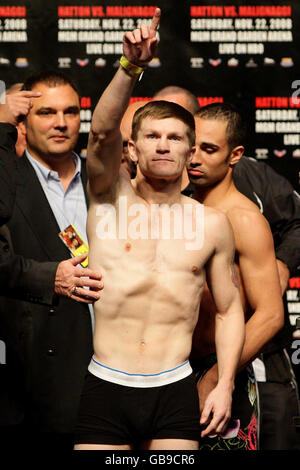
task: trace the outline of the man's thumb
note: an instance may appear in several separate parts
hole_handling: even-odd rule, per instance
[[[84,254],[82,254],[77,256],[73,258],[71,258],[71,261],[74,266],[76,266],[76,265],[81,263],[87,258],[88,254],[86,253]]]

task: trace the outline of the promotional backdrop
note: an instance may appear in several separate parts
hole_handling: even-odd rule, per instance
[[[81,125],[78,153],[85,155],[92,111],[100,95],[112,77],[122,53],[122,40],[124,32],[139,26],[143,22],[150,22],[156,5],[162,9],[162,18],[159,32],[160,40],[158,52],[134,90],[135,99],[151,98],[156,91],[168,85],[177,85],[188,89],[197,96],[201,105],[216,101],[229,101],[235,103],[247,115],[249,134],[246,154],[264,161],[289,180],[295,189],[299,192],[300,132],[299,110],[300,106],[300,76],[299,72],[300,44],[300,3],[292,0],[245,0],[203,0],[159,0],[154,4],[146,1],[86,0],[0,0],[0,78],[7,87],[17,82],[22,82],[26,76],[35,71],[51,68],[59,69],[70,75],[78,84],[81,91]],[[292,325],[300,314],[299,290],[300,284],[300,271],[296,271],[290,281],[290,288],[287,292],[288,308]]]

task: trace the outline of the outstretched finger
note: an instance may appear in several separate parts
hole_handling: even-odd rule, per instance
[[[87,257],[88,256],[87,253],[83,253],[85,254],[77,255],[76,257],[70,258],[72,264],[75,266],[78,264],[82,263]]]
[[[220,422],[216,428],[216,432],[217,434],[221,434],[225,432],[227,428],[229,420],[229,418],[225,416]]]
[[[102,290],[104,286],[103,281],[92,279],[84,277],[85,278],[81,277],[81,278],[77,280],[78,285],[82,287],[86,287],[94,289],[96,291]]]
[[[150,25],[150,30],[157,31],[157,30],[159,26],[161,14],[161,10],[158,8],[156,8],[154,15],[152,19],[151,26]]]
[[[215,419],[213,419],[201,433],[201,437],[204,437],[208,435],[215,435],[216,433],[216,428],[217,424]]]
[[[76,267],[75,271],[74,272],[74,276],[80,278],[78,277],[89,278],[96,280],[101,280],[102,276],[100,272],[87,268],[82,268]]]
[[[99,291],[91,290],[84,287],[76,287],[76,291],[74,294],[74,290],[72,294],[76,297],[80,297],[82,299],[89,299],[95,301],[100,299],[100,295]]]
[[[22,97],[29,98],[37,98],[41,96],[43,94],[40,92],[36,92],[29,90],[30,91],[26,90],[24,90],[20,92],[20,94]]]
[[[145,24],[141,24],[140,28],[141,32],[141,35],[143,39],[148,39],[149,37],[149,33],[148,26]]]
[[[98,296],[95,298],[94,298],[90,296],[86,295],[82,297],[81,297],[78,295],[73,295],[73,293],[71,297],[74,301],[75,300],[80,303],[88,304],[92,304],[96,302],[96,301],[100,299],[100,296]]]
[[[211,415],[212,409],[212,404],[205,402],[202,413],[201,412],[200,423],[201,425],[205,425],[209,423]]]

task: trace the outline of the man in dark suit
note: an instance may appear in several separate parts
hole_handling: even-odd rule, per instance
[[[25,416],[26,434],[39,439],[40,443],[70,442],[83,380],[92,352],[92,334],[91,311],[86,303],[97,299],[100,285],[100,277],[88,280],[80,276],[88,276],[90,271],[72,264],[74,270],[70,266],[71,260],[60,262],[70,257],[70,252],[58,236],[66,225],[74,224],[84,239],[86,218],[85,166],[73,151],[77,141],[80,123],[79,112],[79,95],[71,82],[63,74],[41,74],[27,85],[43,94],[30,102],[31,109],[25,121],[28,144],[28,153],[16,161],[16,189],[14,209],[8,225],[15,253],[25,258],[31,258],[44,265],[49,264],[48,276],[57,294],[62,294],[64,289],[68,291],[68,297],[58,298],[51,305],[31,304],[5,298],[1,299],[1,321],[6,330],[7,350],[12,350],[18,362],[23,364],[25,387]],[[42,276],[36,280],[35,289],[42,280]],[[88,286],[92,289],[88,292],[83,286]],[[78,259],[84,261],[85,255]],[[74,272],[77,279],[74,284]],[[17,367],[14,374],[19,374]]]

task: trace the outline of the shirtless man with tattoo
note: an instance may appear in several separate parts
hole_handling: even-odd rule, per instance
[[[118,71],[100,98],[93,115],[88,147],[88,164],[90,204],[87,227],[90,250],[89,257],[90,267],[102,271],[105,287],[101,301],[94,304],[95,317],[94,352],[82,394],[75,440],[75,449],[115,449],[124,450],[138,447],[145,449],[197,449],[200,430],[200,415],[196,383],[188,360],[205,280],[210,286],[218,311],[215,320],[215,338],[218,361],[218,383],[206,399],[201,419],[203,435],[222,432],[229,420],[234,379],[244,340],[244,319],[239,291],[234,285],[231,275],[234,241],[231,226],[225,214],[212,208],[205,208],[196,201],[181,195],[181,173],[194,151],[194,118],[185,109],[173,103],[157,102],[148,104],[138,110],[134,117],[132,137],[128,144],[131,157],[137,164],[137,177],[132,181],[125,167],[121,167],[122,143],[120,124],[138,76],[154,55],[157,47],[157,30],[160,19],[160,9],[156,9],[150,28],[143,24],[139,29],[124,34],[123,53]]]

